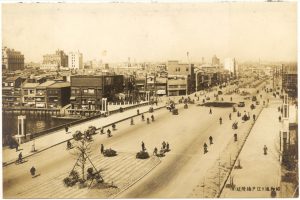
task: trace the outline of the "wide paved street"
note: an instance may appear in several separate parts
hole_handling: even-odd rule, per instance
[[[215,164],[219,157],[233,138],[232,122],[237,120],[240,124],[239,130],[246,130],[251,124],[250,120],[244,123],[232,112],[232,108],[212,108],[212,114],[209,114],[209,107],[200,106],[196,104],[189,104],[189,109],[184,109],[182,104],[178,105],[180,115],[174,115],[166,109],[161,109],[154,112],[155,120],[149,124],[141,120],[140,116],[134,118],[135,125],[130,125],[130,120],[125,121],[117,124],[117,130],[112,131],[113,137],[109,138],[105,135],[95,134],[91,155],[91,160],[100,171],[107,185],[113,185],[118,187],[109,187],[99,190],[64,188],[62,180],[72,168],[76,160],[75,156],[71,154],[71,150],[67,151],[65,143],[56,146],[45,151],[27,158],[25,163],[18,165],[13,164],[4,168],[4,195],[7,199],[20,197],[27,198],[83,198],[87,196],[92,197],[153,197],[157,198],[170,197],[186,197],[192,195],[202,179]],[[165,157],[159,158],[151,155],[156,146],[159,150],[163,141],[169,142],[171,151]],[[141,141],[144,142],[147,150],[152,158],[145,160],[135,160],[135,153],[141,150]],[[105,158],[100,154],[100,144],[104,144],[104,148],[112,148],[118,152],[117,157]],[[34,165],[37,169],[38,177],[32,179],[28,170]],[[245,108],[238,109],[241,113],[250,111],[250,101],[248,101]],[[206,141],[209,146],[207,155],[203,153],[203,145]],[[242,97],[234,95],[232,100],[238,102]],[[209,145],[209,135],[213,137],[214,144]],[[221,116],[223,120],[223,125],[218,124]],[[224,95],[224,99],[229,101],[229,96]],[[229,121],[229,113],[232,113],[232,117]],[[144,118],[150,117],[149,112]],[[252,112],[258,112],[258,108]],[[213,98],[212,92],[209,97]]]

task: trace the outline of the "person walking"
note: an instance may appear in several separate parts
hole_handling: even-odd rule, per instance
[[[162,148],[165,149],[166,147],[166,142],[164,140],[162,143]]]
[[[144,152],[146,150],[144,142],[142,140],[141,148],[142,146],[142,151]]]
[[[30,168],[30,173],[32,177],[32,179],[35,175],[36,170],[34,166],[32,166],[31,170]]]
[[[222,123],[222,117],[219,118],[220,126]]]
[[[101,148],[100,149],[102,155],[104,152],[104,146],[105,145],[101,144]]]
[[[16,147],[15,145],[16,151],[17,153],[19,145],[16,141]]]
[[[229,119],[231,120],[231,112],[229,115]]]
[[[214,144],[213,143],[213,137],[211,136],[209,137],[210,145]]]
[[[212,109],[210,108],[209,114],[212,114]]]
[[[153,155],[157,156],[157,152],[158,150],[155,146],[153,153]]]
[[[68,129],[69,129],[67,125],[65,127],[65,132],[68,133]]]

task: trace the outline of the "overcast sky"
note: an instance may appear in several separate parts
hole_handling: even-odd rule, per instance
[[[172,59],[187,61],[187,51],[192,61],[201,61],[202,56],[209,60],[215,54],[222,60],[227,57],[235,57],[238,61],[252,60],[287,61],[296,61],[297,50],[296,3],[216,3],[180,4],[151,4],[147,3],[131,4],[105,3],[107,4],[2,4],[2,45],[21,51],[25,56],[25,62],[33,61],[40,62],[43,54],[52,53],[57,49],[62,49],[67,52],[80,50],[83,54],[84,61],[92,59],[102,59],[107,62],[126,61],[130,57],[132,61],[166,61]]]

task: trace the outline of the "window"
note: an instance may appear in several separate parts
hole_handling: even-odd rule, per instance
[[[29,94],[34,94],[34,90],[31,89],[27,91],[29,91]]]
[[[10,83],[10,86],[14,86],[14,83]]]
[[[88,94],[95,94],[95,89],[88,89]]]
[[[83,93],[86,94],[88,93],[88,89],[83,89]]]

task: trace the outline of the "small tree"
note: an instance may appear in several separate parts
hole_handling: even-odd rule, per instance
[[[73,175],[76,167],[78,166],[80,169],[81,173],[77,179],[76,178],[76,182],[78,181],[79,183],[84,184],[88,178],[92,180],[91,185],[95,177],[98,180],[103,181],[102,177],[101,177],[99,172],[90,160],[89,155],[91,152],[91,147],[92,141],[87,137],[79,131],[75,131],[77,132],[73,134],[73,138],[75,141],[75,150],[74,155],[78,156],[77,157],[77,160],[72,169],[69,175],[69,177],[64,180],[65,184],[68,185],[67,183],[69,183],[70,179],[74,180]],[[93,170],[89,169],[86,177],[85,171],[87,165],[89,161],[90,163],[96,171],[93,176]],[[73,184],[69,185],[72,186],[72,185]]]

